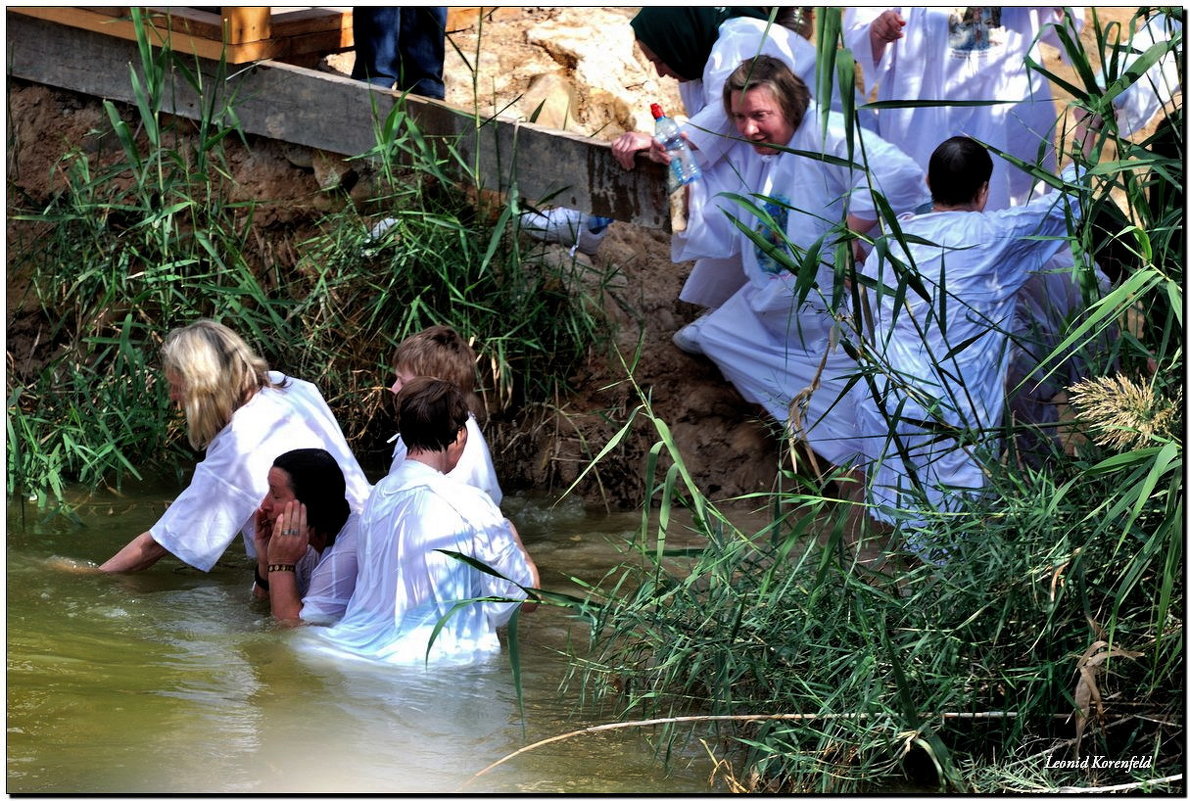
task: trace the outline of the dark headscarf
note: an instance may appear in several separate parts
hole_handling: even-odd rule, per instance
[[[758,7],[643,7],[630,22],[637,40],[644,44],[674,72],[686,80],[700,80],[714,44],[718,37],[720,25],[729,18],[738,17],[768,18],[768,14]]]
[[[351,512],[346,496],[345,479],[341,469],[332,455],[324,449],[307,448],[294,450],[282,454],[275,459],[273,466],[287,472],[294,496],[306,506],[308,526],[323,536],[327,547],[332,546]]]

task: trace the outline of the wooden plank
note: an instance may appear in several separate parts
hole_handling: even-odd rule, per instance
[[[405,109],[428,137],[456,137],[464,163],[478,165],[479,183],[487,190],[515,193],[535,203],[543,200],[644,226],[669,230],[663,167],[643,160],[633,172],[621,170],[612,158],[609,145],[580,136],[499,118],[477,127],[472,115],[440,103],[410,96]],[[236,98],[235,110],[246,132],[348,156],[362,154],[374,147],[375,113],[383,120],[393,108],[398,95],[349,78],[276,62],[262,62],[221,76],[217,63],[200,59],[197,66],[207,87],[221,87]],[[133,102],[128,66],[140,63],[134,44],[121,39],[8,11],[9,76],[129,103]],[[176,74],[164,93],[168,111],[194,120],[205,102]]]
[[[176,51],[217,61],[225,50],[221,38],[221,22],[219,16],[203,12],[177,13],[164,13],[150,8],[149,19],[151,23],[146,28],[150,43],[159,47],[167,42]],[[136,29],[130,17],[113,16],[98,10],[70,7],[8,7],[8,13],[36,18],[88,31],[98,31],[105,35],[135,42],[137,36]],[[227,56],[228,63],[243,63],[236,58],[242,56],[232,50]],[[211,18],[214,22],[208,23],[199,14]],[[196,35],[186,31],[197,31]]]
[[[271,15],[269,7],[221,7],[222,34],[220,40],[232,46],[272,39]]]
[[[150,42],[158,47],[167,42],[174,50],[217,61],[223,56],[229,64],[241,64],[259,60],[289,58],[343,51],[354,46],[350,13],[329,9],[309,9],[270,16],[268,7],[228,7],[228,41],[225,47],[223,36],[225,21],[220,15],[198,9],[175,7],[144,7],[148,12]],[[135,41],[136,32],[127,7],[10,7],[8,11]],[[271,35],[264,35],[271,27]]]
[[[321,8],[312,8],[282,13],[273,13],[271,21],[274,38],[287,37],[294,37],[338,31],[343,31],[350,40],[352,36],[352,13],[350,9],[344,10]]]

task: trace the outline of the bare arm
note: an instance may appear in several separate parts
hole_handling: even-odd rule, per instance
[[[99,567],[100,572],[117,573],[135,572],[147,569],[170,552],[154,540],[149,532],[144,532],[135,538]]]
[[[848,215],[846,220],[848,229],[858,234],[865,234],[874,228],[876,224],[876,220],[869,220],[860,218],[854,215]],[[852,240],[852,252],[857,262],[863,261],[866,255],[866,248],[863,242],[858,239]]]
[[[505,520],[516,544],[522,553],[530,573],[531,577],[530,587],[534,588],[540,588],[540,578],[538,569],[535,563],[530,556],[522,541],[518,532],[511,520]],[[522,612],[528,613],[536,610],[538,604],[532,603],[522,605]]]
[[[1082,108],[1076,107],[1074,111],[1076,122],[1076,127],[1073,137],[1073,142],[1080,150],[1084,158],[1090,158],[1098,134],[1103,124],[1102,118],[1097,115],[1092,115]]]
[[[309,531],[307,525],[307,511],[305,505],[291,500],[277,520],[267,546],[267,566],[285,565],[291,567],[295,566],[305,554],[309,546]],[[299,624],[303,605],[298,589],[295,570],[275,570],[266,574],[270,587],[268,596],[272,613],[277,620],[294,625]]]

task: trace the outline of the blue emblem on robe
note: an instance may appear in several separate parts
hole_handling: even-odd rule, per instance
[[[763,221],[757,222],[756,231],[767,242],[784,250],[787,254],[791,252],[786,241],[784,233],[788,225],[790,200],[786,197],[778,195],[764,201],[761,206],[776,224],[776,229],[771,228]],[[758,244],[754,243],[755,252],[758,265],[763,271],[773,274],[781,272],[784,268],[782,264],[777,261]]]

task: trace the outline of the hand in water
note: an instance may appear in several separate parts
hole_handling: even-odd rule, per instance
[[[79,574],[96,574],[100,572],[98,565],[93,562],[86,560],[78,560],[67,557],[59,556],[51,556],[46,559],[46,565],[50,568],[64,572]]]

